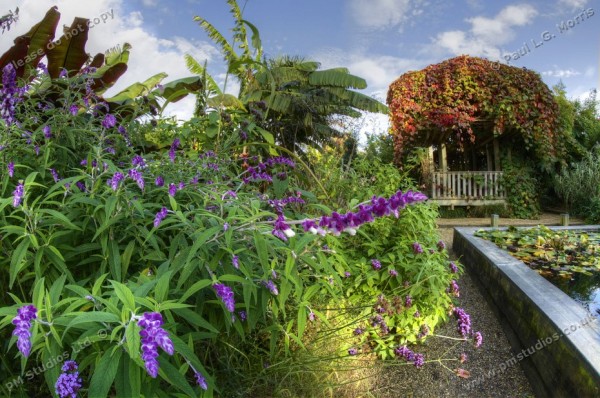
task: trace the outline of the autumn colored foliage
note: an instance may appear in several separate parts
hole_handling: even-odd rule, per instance
[[[550,163],[563,157],[564,149],[558,122],[558,106],[551,91],[536,72],[523,68],[514,67],[480,58],[463,55],[427,67],[421,70],[405,73],[390,85],[387,98],[387,102],[390,110],[395,152],[397,160],[407,146],[426,146],[436,143],[457,143],[460,147],[466,142],[476,143],[479,134],[494,135],[520,134],[527,150],[532,150],[539,160]],[[475,122],[487,126],[486,131],[474,129]]]

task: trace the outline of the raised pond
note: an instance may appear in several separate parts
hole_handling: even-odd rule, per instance
[[[493,242],[499,247],[507,251],[514,257],[520,260],[582,305],[593,315],[600,317],[600,230],[575,230],[567,229],[557,230],[542,226],[531,228],[521,228],[509,227],[505,229],[480,229],[474,235]]]
[[[600,397],[600,321],[574,300],[525,264],[491,242],[474,236],[479,228],[455,228],[453,248],[469,272],[479,284],[491,303],[513,347],[514,354],[513,358],[498,358],[498,368],[520,364],[527,375],[538,397]],[[597,230],[599,226],[577,226],[570,229],[587,230]],[[570,227],[552,227],[559,231]]]

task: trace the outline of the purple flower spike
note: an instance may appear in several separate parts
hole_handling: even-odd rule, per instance
[[[82,379],[79,377],[78,366],[76,362],[71,360],[66,360],[62,367],[63,373],[59,376],[55,384],[55,390],[57,395],[61,398],[76,398],[82,386]]]
[[[352,356],[354,356],[358,354],[358,350],[355,348],[352,348],[348,349],[348,354]]]
[[[170,183],[168,189],[169,195],[173,197],[174,197],[177,191],[177,187],[174,183]]]
[[[234,294],[231,288],[223,284],[218,283],[213,286],[218,296],[220,297],[228,311],[233,313],[235,310],[235,305]]]
[[[165,186],[164,185],[164,178],[161,176],[157,176],[155,180],[155,185],[159,187]]]
[[[9,162],[7,168],[8,168],[8,172],[9,176],[10,177],[12,178],[14,174],[14,162]]]
[[[471,323],[470,316],[461,308],[456,307],[453,312],[458,319],[457,326],[458,331],[463,337],[467,337],[471,332]]]
[[[46,125],[47,126],[44,126],[42,130],[45,138],[48,139],[50,139],[52,137],[51,130],[50,126]]]
[[[206,391],[208,388],[206,381],[203,375],[199,372],[195,371],[195,375],[196,382],[202,389]]]
[[[263,285],[268,288],[273,295],[278,295],[278,289],[274,282],[271,280],[267,280],[269,281],[263,281]]]
[[[31,339],[31,321],[37,318],[37,310],[35,306],[31,305],[26,305],[17,309],[17,316],[11,321],[16,327],[12,334],[17,336],[17,347],[25,357],[29,356],[32,346]]]
[[[107,129],[114,127],[116,124],[116,119],[114,115],[110,114],[106,114],[102,122],[101,123],[104,128]]]
[[[159,364],[156,358],[158,357],[158,347],[160,347],[171,356],[174,352],[174,346],[166,331],[162,328],[163,320],[161,314],[157,312],[147,312],[143,314],[138,322],[140,328],[142,359],[144,361],[147,372],[151,377],[156,378],[158,374]]]
[[[458,272],[458,268],[454,262],[450,262],[449,265],[451,274],[452,273],[456,273]]]
[[[445,243],[441,240],[437,242],[437,246],[439,251],[443,251],[446,247]]]
[[[239,259],[237,255],[233,255],[232,260],[232,265],[237,269],[239,269]]]
[[[156,215],[154,221],[154,227],[157,228],[166,217],[168,213],[168,209],[166,207],[162,207],[162,208]]]
[[[176,155],[176,151],[180,145],[180,140],[177,138],[175,138],[170,148],[169,153],[169,157],[172,163],[174,163]]]
[[[124,177],[124,175],[122,173],[118,172],[116,172],[113,176],[108,182],[108,184],[114,192],[115,191],[119,188],[119,186],[120,182],[123,181]]]
[[[19,183],[13,192],[13,205],[16,209],[21,203],[22,199],[24,195],[24,186],[22,182],[19,182]]]

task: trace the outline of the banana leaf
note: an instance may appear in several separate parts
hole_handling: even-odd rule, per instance
[[[87,41],[89,28],[87,19],[76,17],[70,27],[65,29],[64,34],[55,42],[50,45],[47,52],[48,64],[48,72],[53,79],[58,78],[62,69],[66,70],[69,77],[76,75],[84,64],[89,59],[89,55],[85,51],[85,45]]]

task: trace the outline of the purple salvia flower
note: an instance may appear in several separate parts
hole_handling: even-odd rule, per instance
[[[232,265],[235,267],[233,268],[239,269],[239,259],[237,255],[233,255],[232,260]]]
[[[14,162],[9,162],[7,167],[8,169],[8,176],[12,178],[14,174]]]
[[[144,361],[147,372],[151,377],[156,378],[158,374],[159,364],[156,358],[158,357],[158,347],[160,347],[171,356],[174,352],[174,347],[166,331],[162,328],[163,320],[161,314],[157,312],[147,312],[143,314],[138,322],[140,328],[142,359]]]
[[[410,308],[412,305],[412,297],[409,295],[407,295],[405,299],[405,307]]]
[[[223,284],[218,283],[212,286],[218,295],[221,299],[229,312],[235,312],[235,305],[234,294],[231,288]]]
[[[32,320],[37,318],[37,310],[35,306],[31,305],[27,305],[20,307],[17,311],[17,316],[11,321],[16,327],[12,334],[17,337],[17,346],[19,350],[25,357],[29,356],[32,347],[31,338],[31,324]]]
[[[53,178],[55,182],[58,182],[60,179],[58,174],[55,169],[52,169],[51,167],[50,171]]]
[[[146,163],[144,159],[139,155],[135,155],[132,159],[132,165],[137,167],[144,168],[146,167]]]
[[[278,295],[278,289],[274,282],[271,280],[267,280],[269,281],[263,281],[263,285],[268,288],[273,295]]]
[[[154,220],[154,227],[157,228],[166,217],[168,212],[168,210],[166,207],[162,207],[162,209],[158,212],[157,213]]]
[[[295,233],[285,221],[284,217],[280,214],[277,218],[274,224],[274,229],[272,230],[272,234],[277,237],[286,242],[288,238],[294,237]]]
[[[72,116],[76,116],[78,113],[79,108],[78,107],[78,106],[74,104],[70,106],[69,111],[70,112]]]
[[[230,226],[229,223],[225,222],[223,225],[223,231],[227,231],[228,230]]]
[[[355,348],[350,348],[348,349],[348,353],[350,356],[354,356],[358,354],[358,350]]]
[[[195,371],[194,377],[195,375],[196,382],[202,389],[206,391],[208,388],[206,381],[203,375],[199,372]]]
[[[174,197],[177,191],[177,187],[174,183],[170,183],[168,189],[169,195],[173,197]]]
[[[108,182],[108,185],[113,189],[111,190],[116,191],[119,187],[120,182],[123,181],[124,177],[125,176],[121,173],[120,172],[116,172],[113,176]]]
[[[344,272],[344,277],[347,278],[351,276],[351,273],[347,271]]]
[[[241,321],[245,321],[247,319],[247,315],[246,311],[242,310],[238,312],[240,313],[239,314]]]
[[[2,88],[0,88],[0,117],[5,120],[7,125],[11,125],[17,122],[16,117],[16,107],[22,100],[23,95],[27,88],[19,88],[17,85],[16,71],[12,64],[8,63],[2,70]]]
[[[24,187],[22,182],[19,182],[19,183],[13,192],[13,205],[16,209],[21,203],[22,199],[24,195]]]
[[[155,185],[159,187],[165,186],[164,185],[164,178],[161,176],[157,176],[155,180]]]
[[[76,361],[68,360],[63,364],[62,369],[63,373],[60,374],[55,384],[55,393],[61,398],[76,398],[82,386],[82,380],[79,376],[78,367]]]
[[[185,188],[185,183],[182,181],[180,181],[178,185],[178,190],[181,190]]]
[[[450,287],[447,290],[448,293],[456,297],[460,297],[460,290],[456,280],[452,280],[451,283]]]
[[[169,152],[169,157],[172,163],[174,163],[176,155],[176,151],[180,145],[180,140],[177,138],[176,137],[171,145]]]
[[[115,116],[109,113],[107,114],[106,114],[101,124],[105,129],[109,129],[115,126],[117,121],[116,120]]]
[[[142,174],[139,170],[135,169],[130,169],[128,173],[129,178],[130,178],[135,181],[138,186],[141,190],[144,190],[145,184],[145,182]]]
[[[376,259],[372,259],[371,262],[372,268],[375,270],[379,270],[381,269],[381,265],[380,261]]]
[[[308,319],[311,321],[315,321],[316,317],[315,313],[313,311],[310,311],[309,315],[308,313]]]
[[[359,335],[363,334],[364,332],[365,331],[361,328],[359,327],[355,329],[353,333],[358,336]]]
[[[398,276],[398,272],[396,270],[392,269],[390,270],[389,271],[389,275],[393,277],[394,277]]]
[[[42,130],[45,138],[48,139],[50,139],[52,136],[51,132],[51,128],[49,125],[45,125]]]
[[[76,185],[80,190],[80,191],[84,192],[86,191],[86,187],[84,183],[80,181],[79,181],[75,183],[77,184]]]

